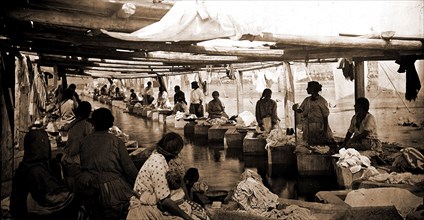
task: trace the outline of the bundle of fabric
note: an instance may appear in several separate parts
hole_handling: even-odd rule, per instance
[[[369,158],[360,154],[356,149],[352,148],[348,148],[349,149],[344,148],[340,149],[338,154],[332,155],[339,158],[339,159],[336,164],[340,167],[342,167],[349,168],[352,173],[356,173],[360,171],[363,167],[367,168],[367,167],[371,166],[371,162]]]
[[[212,125],[220,125],[227,124],[228,120],[227,118],[223,117],[219,118],[209,119],[208,122]]]
[[[122,130],[117,127],[117,126],[113,126],[109,129],[109,133],[110,133],[118,137],[119,138],[124,142],[128,142],[129,140],[129,135],[128,135],[121,131]]]
[[[248,111],[245,111],[239,114],[238,115],[236,120],[238,125],[243,126],[249,127],[250,126],[254,125],[256,122],[256,118],[254,114]]]
[[[278,200],[278,196],[265,187],[259,174],[254,171],[250,169],[246,169],[241,176],[241,180],[236,187],[233,193],[232,199],[237,202],[240,208],[239,211],[245,212],[256,215],[272,219],[299,219],[312,220],[316,219],[308,209],[300,207],[296,205],[291,205],[284,208],[280,207]]]
[[[277,128],[272,130],[271,131],[269,134],[266,139],[267,143],[265,147],[265,149],[268,149],[270,147],[275,147],[290,144],[295,144],[295,137],[293,136],[287,136],[283,130],[284,129]]]
[[[360,179],[375,182],[385,183],[392,184],[399,184],[418,185],[422,183],[424,183],[424,175],[422,174],[413,174],[409,172],[399,173],[393,172],[389,173],[385,171],[380,171],[375,168],[376,167],[370,166],[365,170]]]
[[[409,147],[401,150],[400,150],[399,154],[397,154],[395,159],[392,165],[393,166],[402,168],[403,170],[410,169],[422,171],[424,171],[424,157],[421,153],[421,152],[414,148],[410,147]]]
[[[241,176],[242,180],[238,184],[235,189],[232,199],[238,203],[241,209],[249,212],[254,214],[261,215],[271,209],[277,207],[278,201],[277,202],[278,196],[265,187],[260,176],[257,173],[250,169],[246,169],[246,170]]]
[[[133,106],[136,108],[141,108],[142,106],[143,105],[139,102],[138,102]]]
[[[175,120],[179,120],[185,118],[185,113],[183,112],[177,111],[175,115]]]

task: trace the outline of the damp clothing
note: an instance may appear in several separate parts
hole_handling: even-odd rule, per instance
[[[364,138],[361,139],[356,142],[352,142],[352,140],[348,142],[347,147],[351,147],[356,149],[359,150],[370,150],[378,152],[382,152],[382,144],[380,140],[378,139],[377,130],[377,125],[376,120],[374,116],[368,112],[365,117],[360,124],[359,129],[356,125],[357,121],[357,116],[356,114],[352,117],[350,126],[349,127],[348,132],[352,133],[354,137],[364,132],[364,131],[368,131],[368,135]]]
[[[97,191],[94,195],[89,198],[94,217],[101,219],[120,219],[126,215],[129,204],[130,197],[132,196],[132,187],[137,175],[137,170],[128,153],[122,140],[106,131],[95,131],[86,137],[82,143],[80,156],[82,173],[91,177],[90,181],[91,187]]]
[[[324,132],[324,118],[329,116],[329,112],[328,103],[320,94],[314,98],[310,96],[305,98],[299,108],[302,110],[302,118],[303,140],[310,144],[318,144],[331,142],[333,139],[332,133],[330,127]]]

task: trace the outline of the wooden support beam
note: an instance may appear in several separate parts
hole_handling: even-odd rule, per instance
[[[373,34],[372,35],[366,34],[362,35],[358,34],[340,33],[339,32],[339,36],[352,37],[356,37],[372,39],[382,39],[382,37],[379,33],[379,35]],[[415,40],[424,41],[424,36],[413,36],[397,35],[395,34],[394,36],[389,39],[402,40]]]
[[[236,96],[237,94],[237,114],[240,114],[243,110],[243,73],[244,72],[235,70],[237,72],[236,75],[237,91]]]
[[[81,13],[73,13],[49,10],[33,9],[25,9],[19,8],[17,9],[12,9],[6,12],[6,16],[14,18],[18,20],[39,23],[54,25],[66,26],[91,29],[95,30],[102,29],[124,32],[132,32],[139,29],[149,25],[156,21],[141,19],[123,19],[108,17],[101,16],[89,15]]]
[[[147,72],[145,73],[154,72],[172,72],[187,71],[191,71],[195,69],[190,68],[172,68],[174,67],[168,68],[162,68],[158,67],[154,68],[121,68],[101,67],[85,67],[85,69],[89,70],[106,71],[125,72],[138,72],[142,73]]]
[[[263,33],[263,36],[253,36],[254,40],[260,41],[275,42],[278,44],[301,45],[305,46],[324,47],[354,48],[378,49],[383,50],[424,50],[423,42],[416,40],[407,41],[403,40],[394,40],[386,41],[382,39],[373,39],[357,38],[338,36],[309,36],[289,35],[285,35],[269,33]]]
[[[355,77],[354,82],[355,90],[355,101],[357,98],[364,97],[365,97],[365,78],[364,73],[365,69],[364,62],[363,60],[355,60],[354,71]]]
[[[283,62],[279,62],[277,63],[271,64],[258,66],[254,66],[249,68],[239,69],[239,70],[243,72],[256,70],[269,68],[278,66],[283,64]]]
[[[95,78],[100,78],[121,79],[138,79],[151,78],[159,76],[171,76],[184,75],[194,73],[190,71],[182,72],[178,72],[158,73],[129,73],[123,74],[125,73],[119,73],[111,71],[99,71],[88,70],[83,72],[88,76]]]

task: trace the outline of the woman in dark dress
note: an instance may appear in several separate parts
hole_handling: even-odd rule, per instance
[[[92,219],[120,219],[125,218],[128,210],[130,197],[132,196],[132,187],[137,175],[137,170],[130,158],[123,141],[114,135],[108,132],[109,128],[113,126],[114,117],[109,109],[103,108],[99,108],[92,113],[92,120],[95,131],[91,134],[82,142],[80,155],[82,174],[78,185],[92,189],[94,192],[85,198],[86,202],[87,208]]]

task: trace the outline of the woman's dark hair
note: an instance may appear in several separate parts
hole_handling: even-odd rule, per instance
[[[109,128],[113,126],[114,118],[114,117],[109,109],[105,108],[100,108],[95,110],[94,110],[92,114],[92,122],[96,131],[105,131],[109,129]]]
[[[197,168],[192,167],[190,168],[186,171],[186,172],[184,176],[184,180],[188,181],[190,183],[194,183],[198,181],[199,179],[199,173]]]
[[[218,91],[214,91],[213,93],[212,91],[212,96],[219,96],[219,92]]]
[[[191,84],[192,88],[196,89],[199,88],[198,82],[196,81],[195,81],[191,82]]]
[[[267,96],[271,97],[272,92],[269,88],[265,88],[267,89],[264,89],[262,94],[261,99],[267,97]]]
[[[184,142],[181,136],[178,134],[174,132],[170,132],[166,134],[165,134],[160,140],[157,145],[157,151],[166,157],[171,158],[175,158],[184,146]]]
[[[76,114],[80,117],[85,119],[89,118],[91,111],[92,108],[91,104],[87,101],[82,101],[78,106],[76,110]]]
[[[308,88],[309,88],[317,92],[323,91],[322,90],[322,86],[319,82],[315,81],[312,81],[308,82]]]
[[[63,100],[65,100],[72,99],[72,98],[74,94],[74,90],[73,90],[69,88],[68,88],[64,90],[63,95]]]
[[[364,97],[361,97],[356,100],[356,105],[362,107],[364,110],[368,111],[369,109],[369,101],[368,99]]]
[[[76,89],[76,85],[75,84],[71,84],[67,87],[75,91]]]

